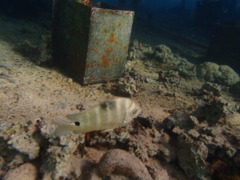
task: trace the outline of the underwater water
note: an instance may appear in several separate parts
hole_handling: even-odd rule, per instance
[[[98,180],[112,179],[131,180],[192,180],[213,180],[240,179],[240,23],[240,0],[104,0],[100,1],[74,0],[0,0],[0,179],[7,180],[63,179]]]

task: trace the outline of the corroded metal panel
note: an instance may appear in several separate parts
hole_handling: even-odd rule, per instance
[[[53,50],[53,60],[54,64],[60,67],[63,71],[67,73],[74,78],[80,81],[84,78],[85,66],[87,54],[86,54],[88,46],[89,32],[90,22],[91,8],[75,1],[63,0],[55,0],[53,20],[52,48]]]
[[[65,0],[58,0],[54,10],[53,49],[54,61],[59,64],[72,75],[84,84],[93,83],[116,79],[120,76],[126,59],[133,20],[134,12],[130,11],[124,11],[115,9],[105,4],[99,3],[92,3],[88,6],[82,4],[75,1]]]
[[[106,9],[98,8],[92,8],[91,10],[90,31],[89,36],[88,51],[86,63],[84,81],[85,83],[98,82],[96,81],[109,80],[116,79],[121,73],[127,54],[130,36],[133,19],[133,12]]]

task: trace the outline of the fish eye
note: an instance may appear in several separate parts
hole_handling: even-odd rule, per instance
[[[80,122],[76,121],[75,124],[76,126],[80,126]]]

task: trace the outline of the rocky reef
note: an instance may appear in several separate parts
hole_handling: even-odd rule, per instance
[[[77,150],[77,149],[80,144],[84,141],[83,135],[79,135],[71,134],[58,138],[59,137],[54,137],[55,125],[47,124],[41,119],[36,120],[27,122],[28,123],[16,123],[7,125],[5,124],[1,130],[0,134],[1,140],[1,156],[2,160],[1,165],[3,172],[8,171],[3,179],[11,179],[19,170],[23,171],[20,178],[20,175],[18,175],[20,180],[27,176],[27,172],[31,171],[32,176],[28,177],[28,179],[35,179],[41,171],[42,176],[44,177],[51,173],[52,179],[58,179],[62,177],[72,177],[71,172],[77,173],[71,163],[77,160],[77,155],[73,153]],[[31,162],[35,162],[38,161],[42,161],[41,165],[37,163],[32,164]],[[40,167],[40,172],[35,169]],[[74,160],[72,161],[73,156],[75,156]],[[78,175],[74,176],[77,177]]]
[[[51,62],[51,55],[52,53],[50,49],[51,43],[51,36],[49,35],[41,35],[38,41],[39,41],[37,46],[36,43],[37,42],[33,42],[30,40],[26,40],[22,43],[17,44],[17,45],[15,48],[16,50],[24,56],[28,58],[28,60],[29,60],[39,65],[46,64]]]
[[[53,134],[57,124],[49,120],[52,115],[47,108],[46,116],[28,121],[20,121],[16,115],[6,120],[1,119],[0,128],[0,179],[11,180],[12,178],[32,180],[37,179],[51,180],[68,179],[89,179],[93,180],[110,179],[137,179],[141,180],[160,179],[168,180],[177,179],[193,179],[204,180],[217,179],[221,180],[239,178],[240,166],[240,116],[239,85],[239,77],[230,67],[207,62],[196,65],[173,53],[170,48],[164,45],[153,47],[134,41],[129,53],[129,60],[126,64],[123,75],[117,82],[108,82],[96,85],[91,85],[77,89],[76,94],[86,97],[80,101],[74,99],[74,103],[66,103],[71,96],[57,90],[51,93],[59,98],[64,97],[54,105],[47,107],[58,107],[56,111],[64,111],[58,117],[73,111],[81,111],[88,108],[92,104],[88,102],[90,98],[93,102],[98,102],[102,92],[110,96],[127,96],[138,102],[142,109],[142,113],[131,123],[124,127],[117,128],[108,132],[89,132],[85,134],[76,134],[70,133],[65,136],[57,137]],[[62,88],[66,88],[68,92],[73,91],[75,86],[80,87],[73,82],[67,82],[65,78]],[[28,97],[37,97],[29,93]],[[11,91],[5,87],[4,92]],[[52,79],[53,74],[49,73]],[[38,79],[38,83],[43,81]]]

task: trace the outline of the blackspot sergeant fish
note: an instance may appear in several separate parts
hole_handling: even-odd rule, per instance
[[[77,133],[84,133],[94,131],[103,131],[110,130],[116,128],[121,127],[132,121],[132,120],[138,116],[141,111],[141,110],[138,104],[127,98],[115,98],[117,99],[108,100],[90,109],[80,113],[73,114],[67,115],[67,118],[73,122],[70,124],[58,124],[55,133],[56,136],[61,136],[66,134],[70,132]]]

